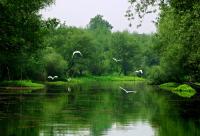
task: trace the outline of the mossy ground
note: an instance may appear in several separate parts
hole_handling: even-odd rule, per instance
[[[187,97],[189,98],[196,94],[195,88],[194,90],[191,86],[190,86],[186,84],[179,85],[179,84],[172,82],[168,83],[165,83],[160,85],[159,87],[162,89],[170,91],[182,97]]]

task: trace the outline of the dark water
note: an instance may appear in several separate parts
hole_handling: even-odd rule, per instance
[[[103,83],[92,83],[83,85],[69,86],[49,87],[45,90],[26,92],[20,94],[13,91],[8,92],[3,90],[0,93],[0,136],[80,136],[98,136],[102,135],[109,136],[200,136],[200,100],[198,94],[190,99],[186,98],[182,98],[171,93],[159,90],[155,87],[149,86],[144,83],[123,82],[119,83],[113,82],[105,82]],[[137,91],[137,93],[131,93],[127,94],[123,91],[119,89],[119,85],[127,89]]]

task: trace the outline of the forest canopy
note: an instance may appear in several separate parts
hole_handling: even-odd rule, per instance
[[[200,36],[199,29],[200,31],[200,21],[199,17],[200,11],[200,2],[195,0],[184,0],[180,1],[176,0],[144,0],[146,1],[140,0],[129,0],[131,5],[127,11],[126,15],[130,20],[132,16],[137,16],[142,19],[145,15],[151,13],[156,12],[156,8],[159,7],[160,11],[159,17],[157,21],[157,44],[154,44],[154,49],[158,50],[156,55],[159,59],[159,63],[151,68],[150,72],[150,78],[154,80],[154,82],[161,83],[159,82],[175,81],[179,82],[184,81],[200,81],[200,48],[199,44]]]
[[[127,20],[134,20],[137,16],[142,19],[145,15],[157,12],[159,7],[160,14],[156,23],[157,31],[155,34],[139,34],[126,31],[120,32],[112,32],[113,26],[101,15],[97,15],[91,19],[86,28],[81,28],[74,27],[61,23],[57,18],[50,18],[44,21],[39,13],[39,10],[53,3],[53,0],[0,0],[0,17],[1,21],[0,26],[0,80],[17,80],[21,79],[46,80],[48,75],[55,75],[59,76],[59,80],[65,80],[69,77],[83,76],[88,75],[135,75],[135,71],[141,69],[144,71],[143,76],[150,79],[154,83],[158,84],[170,81],[180,82],[191,81],[195,82],[200,80],[200,49],[199,45],[200,41],[200,22],[199,17],[200,9],[200,5],[199,1],[193,0],[185,0],[181,1],[175,0],[129,0],[130,5],[126,13]],[[74,51],[79,51],[83,55],[77,54],[72,57]]]

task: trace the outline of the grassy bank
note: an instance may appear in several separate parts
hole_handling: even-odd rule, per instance
[[[70,79],[70,80],[66,82],[62,81],[50,82],[46,82],[47,85],[58,85],[73,84],[79,84],[87,82],[103,81],[145,81],[145,79],[144,78],[129,76],[85,76],[87,77],[71,78]]]
[[[176,83],[172,82],[168,83],[165,83],[160,85],[159,87],[162,89],[170,91],[182,97],[187,97],[189,98],[196,94],[195,88],[194,90],[191,86],[190,86],[186,84],[182,84],[180,85]]]
[[[59,81],[45,82],[46,85],[56,85],[54,86],[67,85],[80,84],[88,82],[105,81],[145,81],[145,79],[144,78],[128,76],[84,76],[86,77],[72,78],[68,79],[68,81]],[[45,85],[37,83],[34,83],[30,80],[20,80],[16,81],[6,81],[0,82],[0,88],[9,89],[19,89],[17,90],[24,89],[41,89],[45,87]]]
[[[17,80],[15,81],[4,81],[0,83],[0,87],[6,89],[41,89],[45,87],[45,85],[37,83],[34,83],[30,80]]]
[[[170,83],[166,83],[159,85],[160,88],[166,90],[170,91],[176,89],[174,88],[178,87],[179,84],[172,82],[168,82]]]
[[[88,77],[74,78],[74,80],[81,81],[81,80],[86,81],[144,81],[145,79],[143,78],[131,76],[86,76]]]

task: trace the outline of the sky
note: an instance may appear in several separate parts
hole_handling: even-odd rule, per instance
[[[126,17],[124,17],[126,11],[129,5],[128,0],[56,0],[55,4],[51,5],[51,6],[44,9],[40,12],[42,15],[44,19],[51,18],[57,18],[63,22],[65,21],[67,25],[79,27],[85,27],[89,23],[90,19],[94,17],[98,14],[103,15],[104,19],[108,21],[113,27],[113,31],[120,31],[127,30],[130,32],[147,33],[151,33],[156,32],[156,28],[154,24],[151,21],[156,19],[156,14],[147,15],[144,19],[143,23],[141,27],[137,29],[136,27],[138,23],[138,21],[133,22],[133,26],[129,28],[129,22]]]

